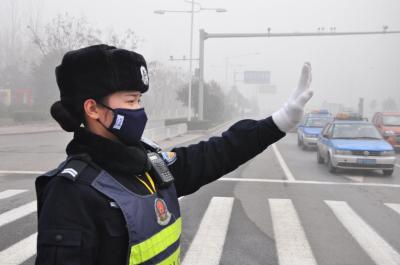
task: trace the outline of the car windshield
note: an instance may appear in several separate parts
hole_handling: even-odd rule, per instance
[[[349,139],[382,139],[382,137],[377,129],[373,125],[367,124],[336,124],[333,130],[333,134],[332,138]]]
[[[397,116],[393,115],[394,116],[383,116],[383,124],[386,126],[400,126],[400,115]]]
[[[309,117],[306,122],[305,126],[310,127],[324,127],[331,119],[327,117]]]

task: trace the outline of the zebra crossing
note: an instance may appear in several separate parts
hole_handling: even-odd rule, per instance
[[[266,198],[264,202],[268,204],[270,212],[266,214],[265,218],[271,218],[273,233],[279,265],[317,265],[318,261],[313,250],[313,246],[307,238],[308,231],[304,227],[295,205],[291,199],[283,198]],[[182,257],[182,265],[216,265],[220,263],[223,256],[224,247],[232,214],[234,210],[235,197],[212,197],[208,203],[208,207],[204,212],[197,231],[186,252]],[[332,212],[332,216],[347,232],[374,263],[380,265],[400,265],[399,246],[392,246],[365,220],[357,213],[357,209],[353,208],[350,202],[343,201],[323,200],[322,204]],[[20,265],[35,256],[37,233],[31,233],[21,240],[10,245],[0,251],[0,265]],[[32,213],[36,212],[36,201],[32,201],[0,213],[0,228]],[[32,191],[15,189],[0,191],[0,206],[7,201]],[[391,202],[382,202],[381,206],[395,215],[400,225],[400,204]],[[182,235],[185,236],[185,230]]]

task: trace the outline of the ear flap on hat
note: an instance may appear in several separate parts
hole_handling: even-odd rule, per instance
[[[65,107],[61,102],[62,101],[56,101],[51,107],[50,111],[51,115],[59,124],[62,128],[63,129],[68,132],[72,132],[76,130],[80,127],[81,122],[74,117]]]

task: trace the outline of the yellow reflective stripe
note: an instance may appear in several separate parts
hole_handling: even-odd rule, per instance
[[[170,246],[178,240],[181,234],[182,224],[181,216],[172,224],[162,230],[148,239],[136,245],[131,246],[131,251],[129,261],[129,265],[133,265],[140,264],[154,257],[159,254]]]
[[[171,255],[167,258],[156,265],[180,265],[180,247],[178,247],[176,251]]]
[[[137,179],[149,190],[151,194],[154,194],[154,192],[147,184],[147,183],[140,178],[136,176]]]
[[[145,174],[151,185],[154,191],[155,192],[156,192],[156,188],[154,183],[151,177],[148,172],[145,172]]]

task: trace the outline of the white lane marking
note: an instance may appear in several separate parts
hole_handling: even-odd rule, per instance
[[[364,182],[364,177],[362,176],[353,176],[343,175],[344,177],[352,181],[357,182]]]
[[[389,203],[385,203],[385,205],[395,211],[399,214],[400,214],[400,204]]]
[[[331,209],[338,219],[364,250],[377,265],[400,265],[400,254],[398,253],[369,225],[355,212],[352,209],[346,202],[342,201],[324,201]]]
[[[272,147],[275,154],[281,167],[283,170],[286,176],[287,180],[292,181],[296,181],[293,175],[287,165],[278,149],[275,144],[272,144]]]
[[[274,234],[279,262],[280,265],[312,265],[317,264],[301,224],[298,216],[291,200],[287,199],[269,199],[269,202],[272,219]]]
[[[243,178],[230,178],[224,177],[219,179],[216,181],[221,181],[242,182],[267,183],[276,183],[297,184],[301,184],[322,185],[328,185],[349,186],[361,186],[378,187],[399,188],[400,188],[400,184],[395,184],[373,183],[359,183],[353,182],[355,183],[347,182],[336,182],[314,181],[305,181],[299,180],[293,181],[277,179],[265,179]]]
[[[6,249],[0,252],[0,260],[2,265],[16,265],[21,264],[36,254],[36,243],[37,233],[35,233],[20,241]]]
[[[11,189],[10,190],[6,190],[2,192],[0,192],[0,199],[4,199],[20,194],[24,192],[25,192],[29,191],[27,190]]]
[[[18,219],[28,215],[36,211],[37,207],[37,203],[36,201],[32,201],[32,202],[26,204],[8,211],[0,215],[0,227],[4,226],[5,225]]]
[[[227,232],[233,206],[234,198],[226,197],[213,197],[203,217],[198,230],[188,250],[182,263],[182,265],[216,265],[220,264],[220,260]]]
[[[0,170],[0,174],[26,174],[30,175],[35,174],[35,175],[37,174],[39,175],[45,173],[45,171],[24,171],[8,170]]]

